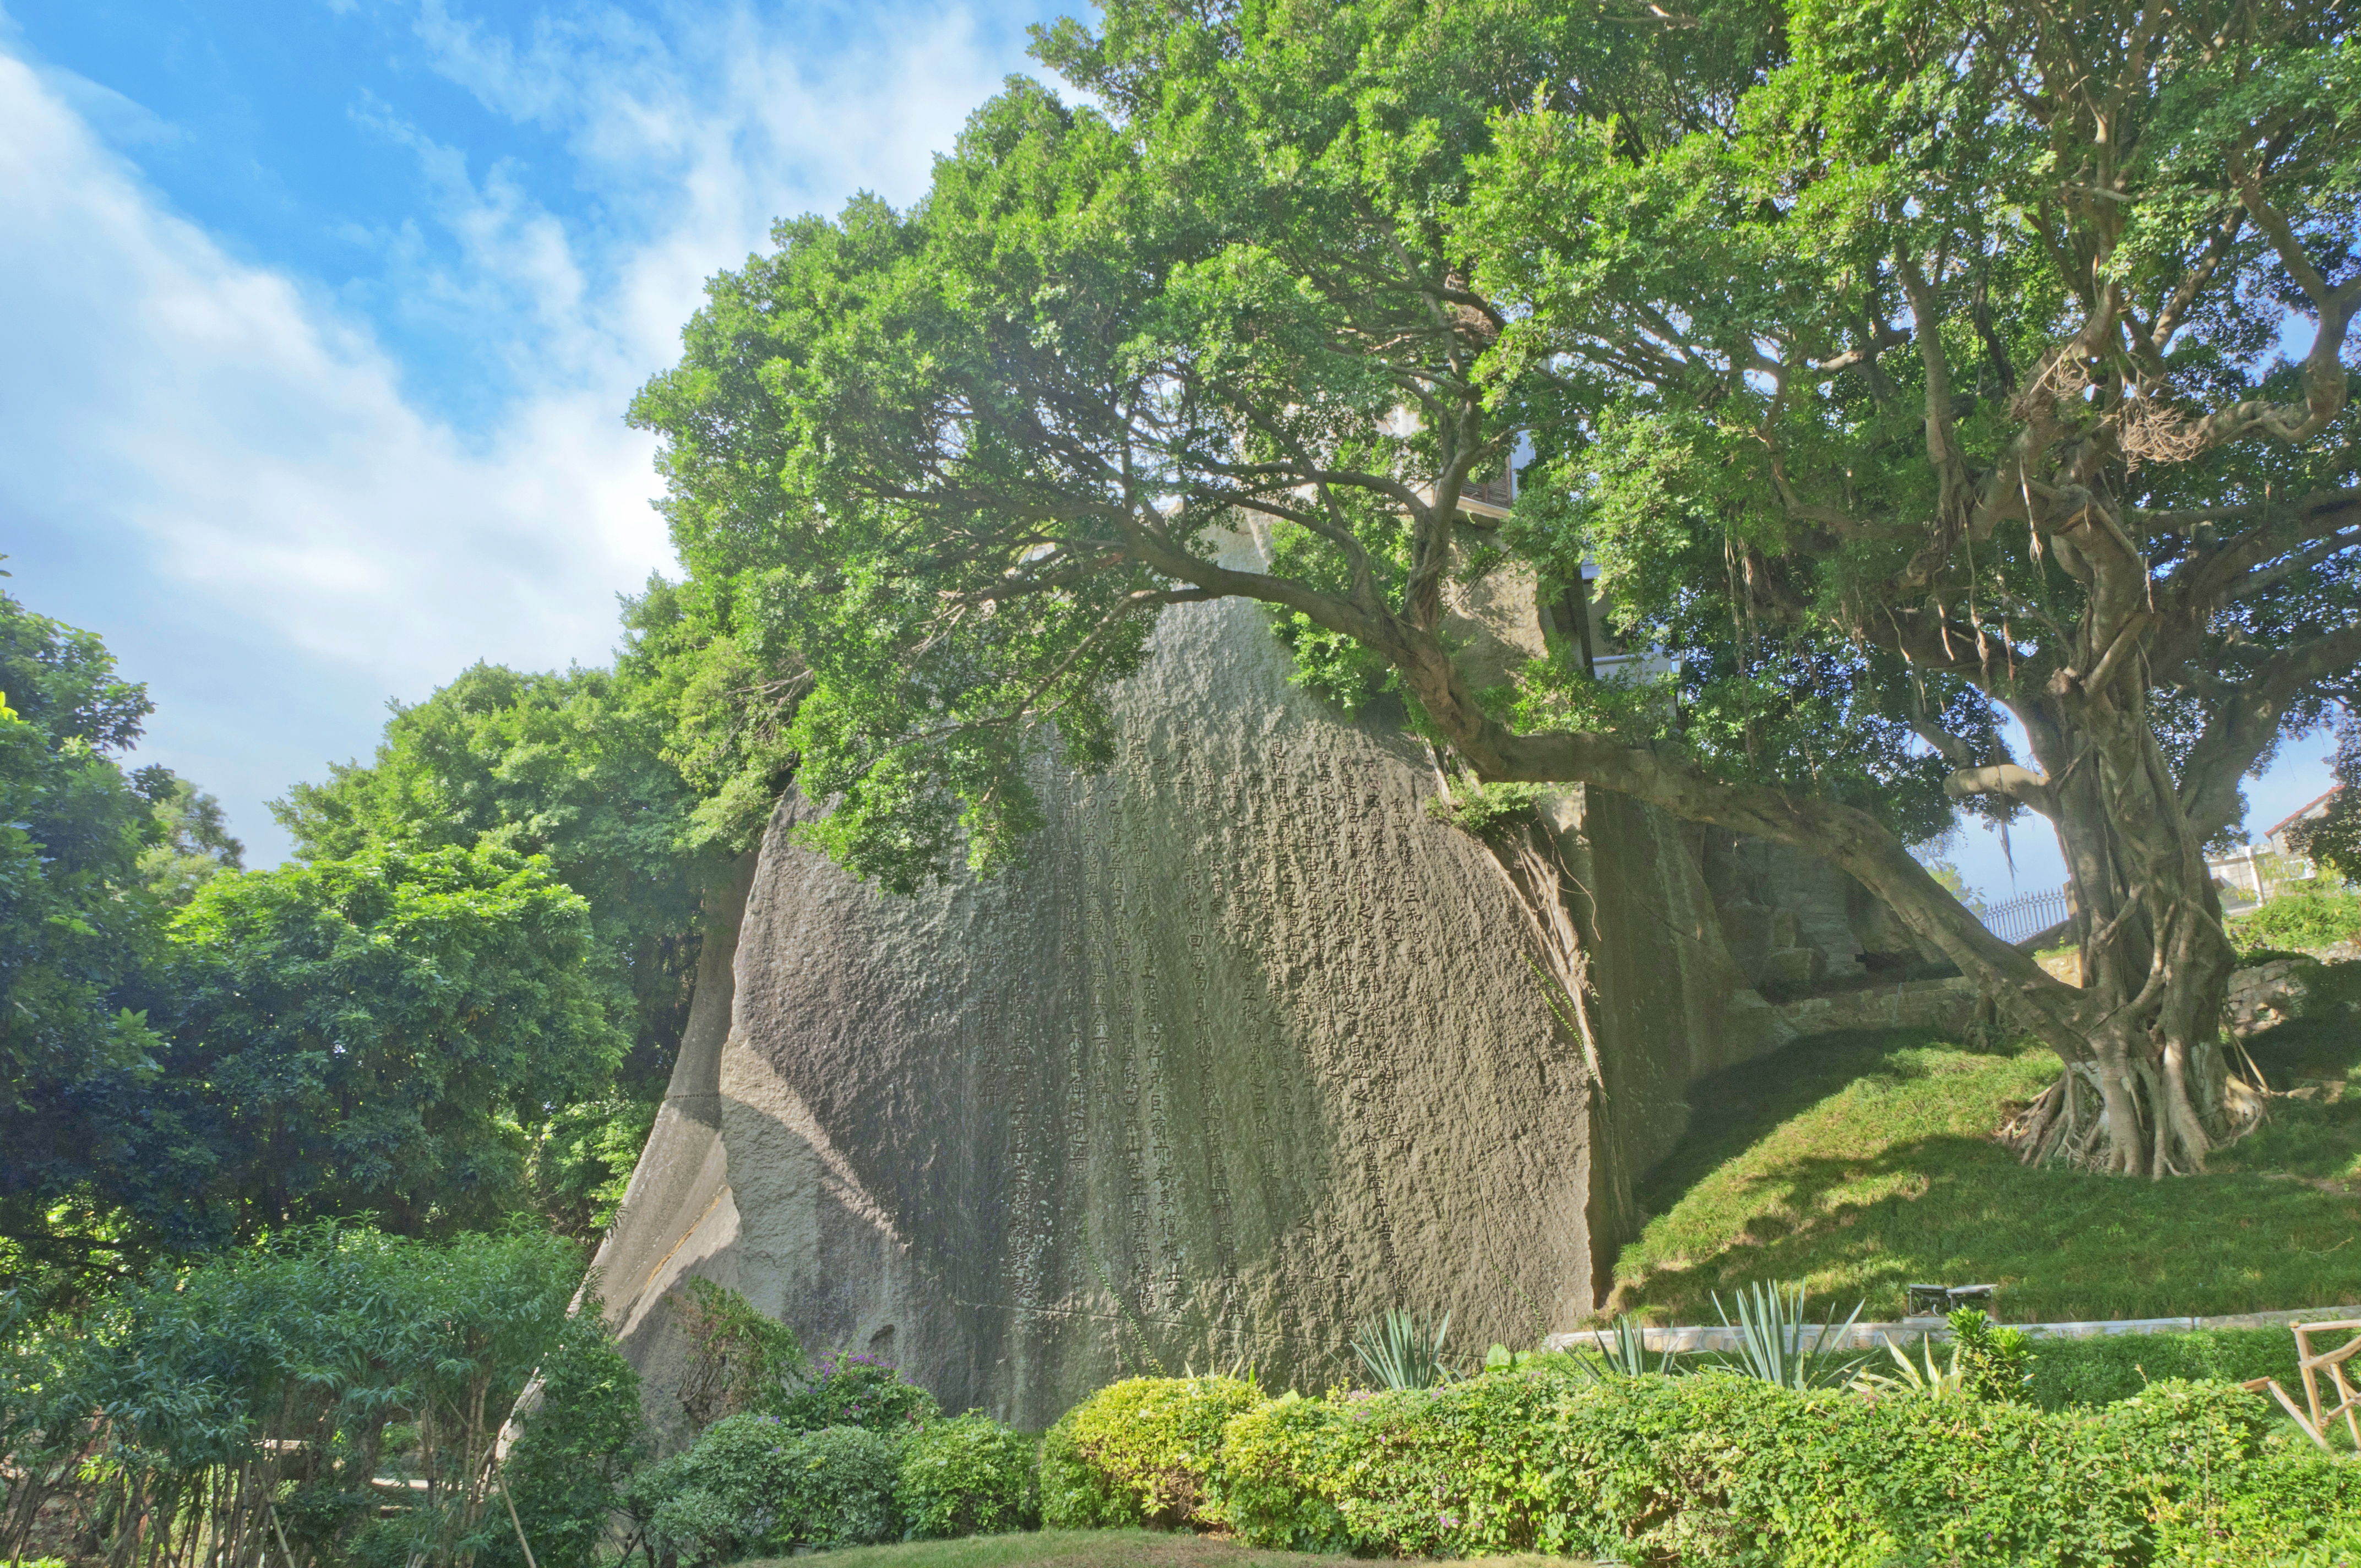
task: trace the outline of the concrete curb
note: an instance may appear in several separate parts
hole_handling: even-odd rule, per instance
[[[2361,1317],[2361,1304],[2205,1318],[2184,1317],[2010,1325],[2035,1338],[2083,1339],[2114,1335],[2194,1332],[2208,1329],[2246,1329],[2283,1327],[2293,1322]],[[1941,1342],[1950,1337],[1946,1319],[1929,1316],[1893,1321],[1856,1322],[1846,1332],[1839,1323],[1829,1333],[1826,1349],[1875,1349],[1882,1337],[1902,1344],[1924,1335]],[[1644,1343],[1650,1352],[1734,1352],[1741,1347],[1741,1333],[1735,1328],[1714,1326],[1644,1327]],[[1543,1341],[1546,1351],[1612,1348],[1612,1333],[1600,1330],[1551,1334]],[[1807,1341],[1819,1326],[1814,1323],[1802,1331]]]

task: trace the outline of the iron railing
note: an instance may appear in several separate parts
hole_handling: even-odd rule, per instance
[[[2068,919],[2071,907],[2062,889],[2025,894],[1985,908],[1980,916],[1987,928],[2003,940],[2014,944],[2031,938]]]

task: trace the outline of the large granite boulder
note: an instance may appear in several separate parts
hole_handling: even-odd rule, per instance
[[[942,1399],[1035,1428],[1122,1373],[1254,1365],[1269,1383],[1315,1387],[1346,1373],[1356,1322],[1395,1304],[1452,1316],[1451,1347],[1468,1353],[1572,1327],[1602,1294],[1616,1245],[1631,1232],[1631,1181],[1679,1137],[1691,1081],[1792,1035],[1731,960],[1688,830],[1620,796],[1566,791],[1508,849],[1441,822],[1424,807],[1440,779],[1428,750],[1395,724],[1348,722],[1295,688],[1260,609],[1236,601],[1176,608],[1161,622],[1151,663],[1119,694],[1120,761],[1094,778],[1044,766],[1047,825],[1021,871],[889,898],[790,841],[809,804],[782,802],[752,875],[731,977],[721,921],[670,1098],[600,1261],[602,1291],[664,1420],[682,1350],[668,1321],[670,1290],[691,1273],[731,1286],[799,1330],[807,1344],[886,1354]]]

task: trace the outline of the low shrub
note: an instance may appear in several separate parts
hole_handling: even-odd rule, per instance
[[[830,1352],[817,1358],[799,1387],[774,1398],[762,1408],[793,1431],[811,1431],[835,1427],[858,1427],[877,1432],[907,1433],[939,1417],[938,1401],[925,1389],[905,1380],[892,1365],[869,1356]]]
[[[2316,950],[2361,937],[2361,894],[2304,893],[2276,898],[2231,924],[2228,934],[2243,954],[2255,949]]]
[[[1235,1386],[1218,1449],[1192,1450],[1193,1519],[1261,1547],[1441,1558],[1532,1551],[1653,1563],[2264,1563],[2361,1552],[2361,1466],[2320,1457],[2279,1429],[2268,1401],[2224,1384],[2162,1381],[2097,1410],[2046,1411],[2028,1403],[1791,1390],[1721,1373],[1598,1379],[1539,1365],[1492,1370],[1441,1388],[1262,1399]],[[1175,1405],[1199,1416],[1214,1403],[1187,1385],[1131,1383],[1105,1391],[1061,1421],[1079,1465],[1131,1411],[1141,1428],[1176,1426]],[[1096,1470],[1102,1493],[1138,1497],[1143,1454],[1126,1454],[1126,1471]]]
[[[2284,1328],[2241,1330],[2211,1330],[2149,1335],[2114,1335],[2080,1340],[2043,1339],[2030,1342],[2032,1356],[2026,1398],[2048,1410],[2111,1403],[2138,1396],[2153,1383],[2171,1379],[2213,1380],[2235,1384],[2259,1377],[2278,1377],[2285,1387],[2295,1387],[2296,1356],[2293,1336]]]
[[[1993,1322],[1980,1308],[1961,1307],[1948,1314],[1966,1392],[1975,1398],[1986,1399],[2015,1399],[2028,1398],[2032,1383],[2031,1365],[2034,1355],[2032,1340],[2020,1329]]]
[[[939,1539],[1005,1532],[1026,1528],[1038,1519],[1036,1443],[977,1411],[955,1419],[935,1421],[905,1439],[897,1482],[896,1499],[908,1539]]]
[[[691,1449],[637,1475],[624,1489],[624,1504],[659,1555],[675,1553],[684,1564],[721,1563],[759,1551],[785,1552],[801,1545],[819,1549],[879,1542],[900,1534],[894,1494],[902,1455],[895,1439],[855,1426],[798,1432],[779,1418],[748,1413],[726,1418],[707,1430]]]
[[[1111,1385],[1067,1413],[1045,1438],[1041,1464],[1041,1514],[1050,1528],[1106,1528],[1140,1524],[1167,1527],[1199,1524],[1207,1474],[1221,1452],[1224,1429],[1228,1420],[1266,1401],[1253,1383],[1209,1376],[1187,1379],[1135,1378]]]

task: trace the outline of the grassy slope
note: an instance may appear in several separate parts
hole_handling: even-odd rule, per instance
[[[1059,1530],[854,1549],[816,1555],[833,1568],[1362,1568],[1357,1560],[1248,1548],[1231,1541],[1186,1534],[1130,1530],[1089,1531]],[[1568,1559],[1518,1556],[1487,1560],[1501,1568],[1546,1563],[1551,1568],[1569,1568]],[[785,1560],[754,1560],[736,1568],[777,1568]]]
[[[2277,1089],[2309,1081],[2338,1101],[2275,1100],[2267,1127],[2213,1159],[2210,1174],[2156,1184],[2025,1168],[1990,1140],[1993,1128],[2056,1074],[2055,1058],[2036,1048],[1975,1051],[1919,1030],[1817,1036],[1697,1087],[1692,1132],[1641,1191],[1652,1221],[1618,1260],[1615,1306],[1666,1321],[1717,1321],[1709,1293],[1750,1280],[1806,1278],[1816,1308],[1866,1297],[1869,1318],[1899,1316],[1908,1282],[1999,1283],[1996,1316],[2017,1321],[2222,1313],[2361,1302],[2361,1025],[2349,1015],[2287,1024],[2255,1041],[2254,1055]]]

